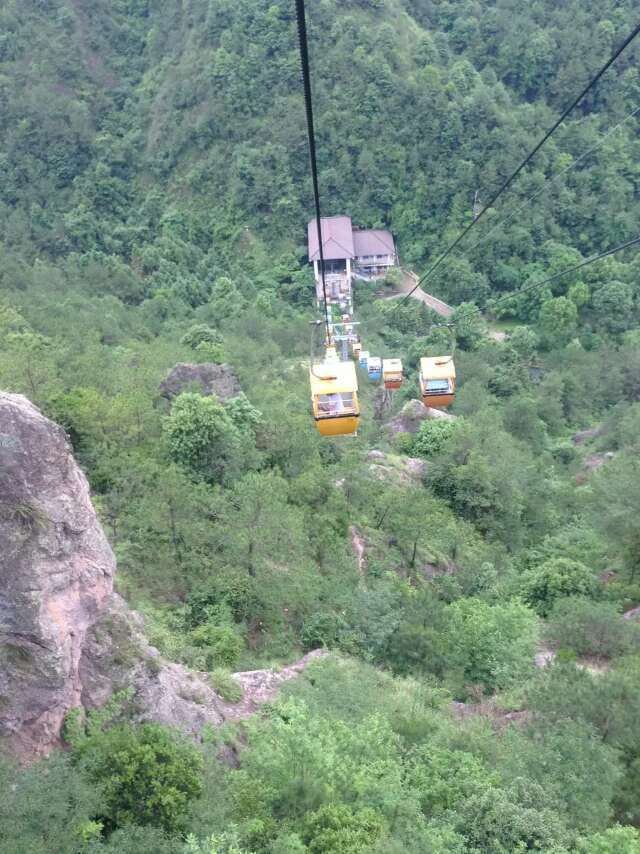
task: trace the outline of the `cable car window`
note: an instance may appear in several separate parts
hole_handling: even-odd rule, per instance
[[[342,396],[336,392],[332,394],[320,395],[318,401],[318,408],[320,412],[327,415],[340,414],[343,410]]]
[[[354,398],[352,393],[332,393],[334,394],[320,395],[318,398],[318,412],[324,416],[340,415],[346,412],[355,412]]]
[[[448,391],[450,387],[450,384],[448,380],[434,379],[429,379],[425,381],[425,389],[430,392],[437,392]]]

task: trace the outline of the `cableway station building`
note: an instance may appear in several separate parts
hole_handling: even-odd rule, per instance
[[[351,303],[353,280],[357,278],[370,281],[383,276],[397,264],[397,254],[394,239],[389,231],[377,229],[358,229],[353,226],[351,218],[347,216],[324,217],[321,221],[321,229],[325,267],[325,277],[329,301]],[[316,295],[319,302],[323,298],[316,218],[308,222],[308,250],[309,262],[313,264],[316,284]]]

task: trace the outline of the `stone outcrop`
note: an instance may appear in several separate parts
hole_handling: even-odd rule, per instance
[[[68,710],[80,707],[90,709],[102,706],[116,690],[129,689],[137,718],[172,725],[198,739],[205,725],[214,726],[252,714],[262,703],[274,698],[281,683],[296,676],[320,652],[306,657],[287,669],[235,674],[244,694],[238,704],[227,703],[215,692],[206,673],[194,673],[179,664],[166,661],[145,637],[143,620],[113,591],[115,560],[91,503],[87,481],[75,462],[63,430],[43,416],[25,397],[0,392],[0,744],[24,761],[44,755],[60,742],[61,727]]]
[[[74,460],[63,430],[48,420],[23,396],[0,393],[0,733],[18,755],[33,756],[47,751],[57,740],[65,712],[81,702],[80,661],[88,632],[103,611],[112,594],[115,560],[91,504],[87,481]]]
[[[206,396],[215,395],[224,402],[239,395],[242,389],[233,369],[228,364],[202,363],[179,363],[170,372],[160,385],[159,389],[162,397],[171,400],[185,391],[195,390]]]
[[[423,459],[382,452],[374,449],[367,452],[366,459],[369,463],[368,470],[376,478],[384,482],[395,482],[401,485],[409,486],[415,483],[421,483],[427,475],[429,465]]]
[[[417,433],[422,422],[427,419],[434,419],[455,420],[455,416],[443,410],[425,407],[421,401],[413,399],[407,402],[397,416],[387,423],[385,429],[390,433],[394,435],[401,433],[409,433],[413,434]]]
[[[576,445],[582,445],[602,435],[602,425],[597,425],[597,426],[579,431],[572,435],[572,442]]]

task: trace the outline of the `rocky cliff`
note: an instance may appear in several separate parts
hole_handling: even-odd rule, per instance
[[[4,746],[25,761],[45,754],[60,741],[60,731],[66,712],[75,707],[93,708],[104,704],[115,690],[132,689],[134,704],[140,718],[177,726],[197,739],[205,724],[216,726],[251,714],[262,703],[272,699],[282,681],[295,677],[315,654],[280,672],[260,671],[235,675],[244,692],[239,704],[227,704],[215,693],[205,673],[192,673],[179,664],[165,661],[145,639],[143,621],[113,590],[115,559],[91,504],[86,478],[77,466],[63,430],[40,413],[25,397],[0,392],[0,738]]]
[[[75,463],[63,430],[45,417],[23,396],[0,393],[0,734],[8,739],[11,747],[21,755],[38,755],[56,742],[65,711],[81,703],[80,661],[88,632],[107,606],[113,589],[114,557],[93,510],[86,479]]]

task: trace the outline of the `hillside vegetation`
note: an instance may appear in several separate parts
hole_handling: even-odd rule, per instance
[[[631,46],[464,245],[469,248],[517,206],[523,208],[477,249],[448,258],[427,288],[457,308],[458,396],[451,421],[425,420],[416,435],[384,428],[417,392],[416,362],[451,346],[449,335],[424,305],[379,299],[386,286],[357,285],[356,298],[363,339],[371,352],[401,356],[412,378],[381,413],[372,387],[363,388],[364,424],[354,440],[320,440],[309,414],[307,366],[314,291],[304,243],[312,206],[293,2],[272,0],[6,0],[0,14],[0,387],[25,394],[68,432],[118,561],[120,591],[145,617],[148,636],[166,657],[211,674],[216,689],[234,699],[231,671],[283,664],[314,648],[330,649],[260,717],[205,737],[197,748],[169,729],[134,723],[127,697],[67,728],[68,749],[23,770],[1,763],[0,854],[304,854],[393,854],[402,852],[635,854],[640,841],[640,634],[629,612],[640,600],[640,255],[623,253],[495,306],[493,301],[639,234],[640,118],[639,46]],[[470,218],[475,191],[484,203],[637,22],[632,0],[451,0],[317,0],[309,9],[324,214],[348,213],[358,225],[392,229],[405,265],[420,272]],[[178,362],[229,363],[244,392],[226,403],[188,389],[170,405],[158,392],[164,376]],[[556,661],[536,669],[539,653]]]

